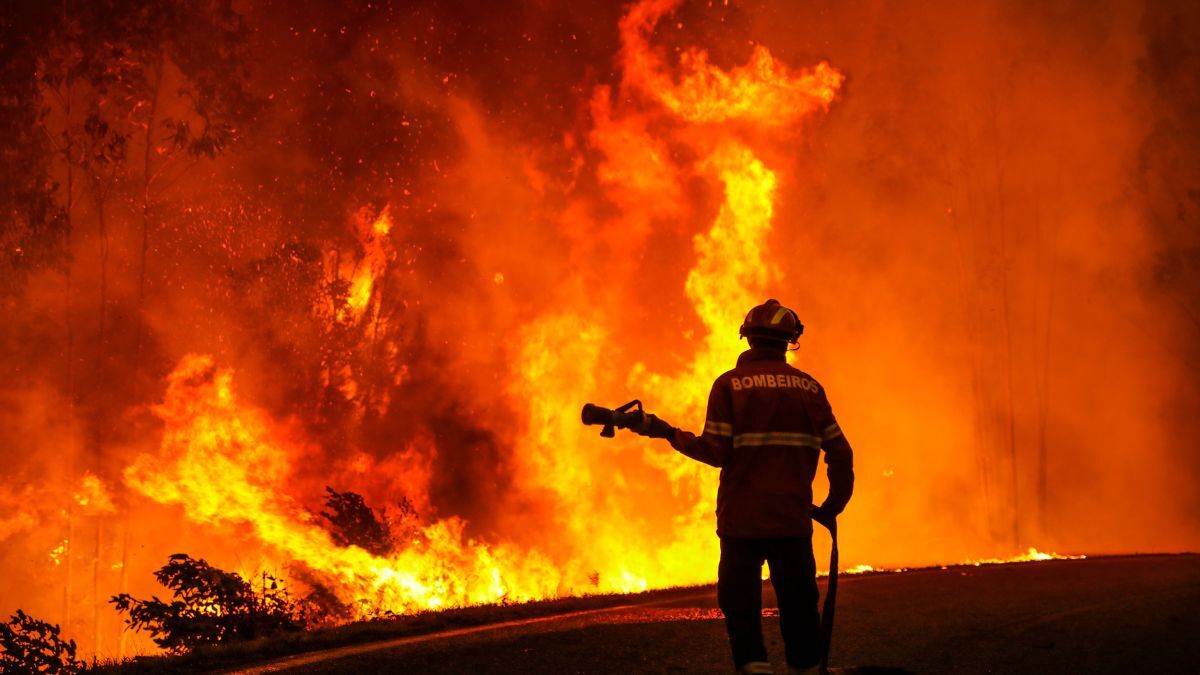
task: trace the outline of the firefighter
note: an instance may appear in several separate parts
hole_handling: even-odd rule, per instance
[[[796,313],[771,299],[749,310],[739,332],[750,348],[739,356],[736,367],[718,377],[711,390],[704,428],[700,436],[675,428],[651,414],[634,431],[645,436],[667,439],[680,454],[721,469],[716,512],[721,554],[718,570],[718,603],[725,617],[735,668],[741,673],[771,673],[761,629],[761,569],[765,560],[778,603],[789,674],[818,674],[820,658],[818,592],[812,542],[812,519],[828,522],[843,510],[851,496],[853,485],[852,451],[835,418],[823,387],[812,377],[786,363],[788,344],[795,345],[804,329]],[[830,486],[827,498],[819,507],[812,506],[812,484],[823,448]]]

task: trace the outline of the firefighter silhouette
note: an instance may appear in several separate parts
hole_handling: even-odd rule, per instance
[[[852,449],[836,421],[823,387],[811,376],[786,363],[788,345],[796,345],[804,329],[796,313],[772,298],[750,310],[739,331],[750,343],[733,369],[716,378],[711,390],[703,432],[698,436],[672,426],[651,414],[632,430],[644,436],[667,439],[680,454],[721,469],[717,501],[717,534],[720,539],[721,555],[718,570],[718,603],[725,616],[735,668],[742,673],[771,673],[761,627],[762,596],[761,569],[765,560],[777,598],[789,674],[818,674],[821,659],[819,601],[812,541],[812,520],[830,521],[843,510],[850,498],[854,482]],[[812,505],[812,484],[823,449],[831,491],[820,507]]]

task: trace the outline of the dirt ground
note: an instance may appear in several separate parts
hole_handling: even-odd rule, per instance
[[[842,577],[831,665],[865,668],[865,672],[964,673],[1200,673],[1200,555],[1113,557]],[[715,589],[691,589],[651,603],[444,633],[297,657],[238,672],[345,673],[731,673],[722,617],[715,605]],[[785,672],[776,613],[768,608],[764,621],[768,647],[777,672]],[[763,601],[774,608],[774,597],[766,583]]]

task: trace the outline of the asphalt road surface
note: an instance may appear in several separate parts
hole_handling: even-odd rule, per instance
[[[831,665],[853,672],[902,673],[1200,673],[1200,554],[1098,558],[841,577]],[[716,606],[714,588],[689,589],[656,602],[449,632],[299,656],[239,672],[340,673],[732,673],[722,617]],[[786,673],[776,611],[767,608],[764,620],[768,649],[777,672]],[[766,583],[764,603],[773,609],[774,597]]]

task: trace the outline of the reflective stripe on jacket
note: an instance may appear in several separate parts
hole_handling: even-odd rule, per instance
[[[784,353],[775,350],[752,348],[740,356],[736,367],[717,378],[710,393],[704,430],[700,436],[680,430],[670,442],[682,454],[721,469],[717,503],[717,531],[720,536],[748,537],[805,536],[811,534],[812,483],[822,448],[825,452],[830,492],[823,506],[834,514],[840,513],[849,499],[853,488],[852,450],[834,417],[823,387],[811,376],[787,364]]]

